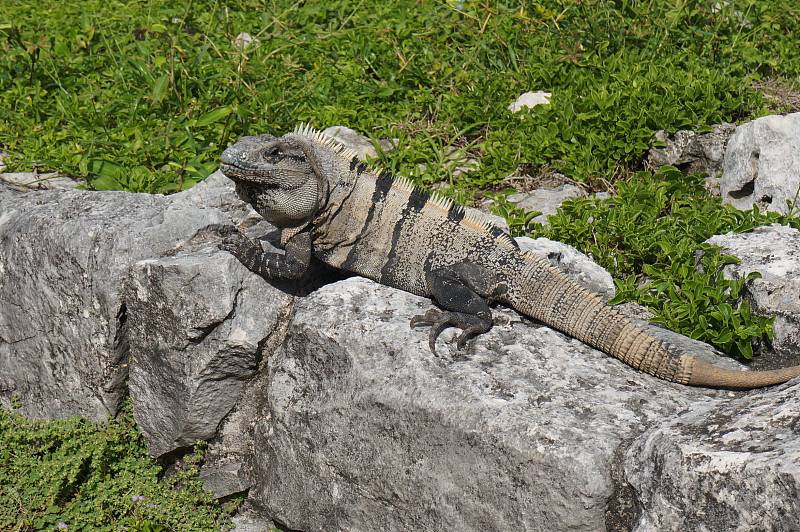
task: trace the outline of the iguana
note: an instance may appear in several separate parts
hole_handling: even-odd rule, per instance
[[[433,353],[438,335],[449,326],[463,329],[456,342],[460,349],[469,337],[488,331],[493,326],[490,305],[495,300],[621,360],[632,367],[668,381],[691,385],[746,389],[782,383],[800,374],[800,366],[771,371],[739,371],[722,369],[692,357],[637,322],[628,320],[566,275],[532,255],[522,252],[508,234],[442,196],[422,192],[407,179],[372,169],[359,161],[354,152],[307,125],[279,138],[269,135],[242,137],[221,155],[221,172],[235,182],[237,196],[250,203],[263,218],[281,229],[281,245],[285,253],[265,252],[259,243],[238,232],[225,238],[218,247],[230,252],[250,270],[268,279],[297,279],[307,270],[312,256],[330,265],[418,295],[433,298],[444,311],[434,309],[412,319],[411,325],[432,325],[428,338]]]

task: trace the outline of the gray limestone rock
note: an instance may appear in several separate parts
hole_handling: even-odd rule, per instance
[[[263,510],[257,508],[253,508],[248,498],[237,509],[236,515],[231,518],[235,526],[233,532],[275,532],[277,526],[271,520],[267,519],[262,516]]]
[[[7,407],[14,396],[19,398],[22,412],[32,417],[53,418],[81,415],[93,420],[104,420],[108,415],[116,413],[126,392],[128,352],[127,313],[122,294],[122,286],[130,266],[139,260],[173,252],[194,238],[231,224],[222,212],[212,209],[201,209],[157,195],[65,190],[21,192],[0,183],[0,403]]]
[[[605,269],[593,262],[585,255],[573,247],[563,243],[544,238],[533,239],[528,237],[520,237],[515,239],[521,250],[528,252],[541,259],[549,262],[554,266],[573,278],[586,288],[607,300],[611,299],[615,293],[615,285],[612,277]]]
[[[745,529],[757,520],[766,529],[786,529],[789,515],[797,517],[795,410],[791,398],[797,387],[783,386],[744,394],[684,387],[647,376],[577,341],[502,308],[495,311],[495,327],[456,352],[453,329],[441,334],[435,357],[427,347],[427,328],[409,330],[409,318],[432,307],[430,301],[355,277],[319,288],[328,272],[316,268],[297,286],[267,283],[215,246],[234,223],[267,243],[275,241],[275,230],[234,197],[231,183],[217,173],[193,189],[168,197],[111,192],[23,191],[0,184],[0,400],[5,407],[17,395],[27,416],[52,418],[78,414],[97,420],[114,413],[129,390],[135,414],[152,454],[163,457],[204,438],[211,438],[201,476],[220,498],[249,490],[249,499],[237,524],[239,530],[267,530],[273,519],[297,530],[564,530]],[[605,274],[558,244],[521,239],[520,244],[609,296],[613,286]],[[745,252],[757,257],[792,247],[781,239]],[[671,335],[694,354],[714,358],[707,346]],[[799,293],[791,283],[775,287],[771,298]],[[787,251],[786,278],[797,260]],[[717,359],[718,366],[737,366],[732,360]]]
[[[568,184],[563,184],[551,189],[543,188],[530,191],[531,192],[513,194],[508,197],[508,201],[526,210],[531,211],[531,210],[540,211],[542,214],[532,220],[534,222],[548,225],[547,216],[556,214],[559,206],[566,200],[575,197],[586,197],[585,192],[578,187]]]
[[[688,173],[697,172],[704,172],[713,178],[723,172],[723,164],[726,146],[729,139],[735,130],[735,124],[724,123],[712,126],[713,132],[697,134],[692,131],[684,130],[679,131],[670,136],[663,130],[656,132],[656,139],[666,144],[662,147],[652,147],[649,151],[646,161],[648,165],[654,169],[664,166],[674,166]]]
[[[773,326],[774,335],[768,357],[756,357],[756,364],[764,358],[777,367],[782,367],[800,364],[800,231],[783,225],[774,224],[753,229],[747,233],[718,235],[712,237],[707,242],[721,247],[723,253],[739,257],[742,263],[725,266],[725,277],[739,279],[748,273],[758,271],[763,277],[750,281],[741,296],[750,303],[753,314],[776,316]]]
[[[246,491],[251,485],[241,462],[230,462],[223,464],[209,467],[205,467],[199,472],[199,477],[203,482],[203,489],[213,491],[216,498],[221,498]]]
[[[763,117],[737,127],[735,133],[729,140],[725,155],[721,187],[723,203],[728,203],[741,210],[748,210],[756,203],[761,211],[773,211],[788,215],[786,200],[795,201],[800,187],[800,112],[783,116],[771,116]]]
[[[611,472],[627,442],[664,419],[727,396],[726,392],[687,388],[658,381],[547,327],[534,325],[510,311],[497,311],[496,322],[506,322],[474,340],[462,354],[454,351],[452,330],[439,337],[437,357],[427,348],[427,329],[409,331],[407,321],[431,307],[429,300],[393,290],[359,277],[324,287],[300,301],[283,346],[269,359],[268,412],[255,426],[254,485],[249,494],[277,521],[299,530],[604,530],[609,518],[632,526],[638,517],[631,499],[635,495]]]
[[[285,317],[293,298],[249,272],[230,254],[221,252],[213,244],[204,250],[193,250],[190,254],[139,261],[131,269],[125,296],[129,313],[129,329],[131,360],[129,384],[134,416],[144,435],[151,455],[157,457],[214,437],[221,421],[234,406],[244,385],[258,371],[261,355],[261,344]]]
[[[800,437],[800,408],[797,401],[800,385],[796,382],[765,392],[754,392],[716,403],[698,404],[689,412],[652,428],[637,438],[626,454],[624,461],[626,477],[637,493],[642,510],[641,517],[634,530],[638,532],[690,530],[773,531],[797,530],[800,522]]]
[[[3,173],[0,165],[0,181],[4,181],[10,184],[37,190],[64,189],[64,190],[73,189],[82,184],[79,180],[59,175],[57,172],[42,174],[32,172],[10,173]]]

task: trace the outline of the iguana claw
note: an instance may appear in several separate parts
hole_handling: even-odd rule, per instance
[[[462,349],[470,337],[487,331],[491,324],[487,324],[478,317],[468,314],[457,312],[445,312],[434,309],[430,309],[423,315],[418,315],[413,317],[410,323],[412,328],[419,324],[432,326],[429,335],[429,346],[433,354],[436,355],[435,343],[442,331],[451,326],[460,328],[464,331],[456,338],[456,346],[458,350]]]
[[[255,249],[260,250],[262,249],[256,243],[241,233],[237,233],[224,237],[218,245],[219,249],[230,253],[240,260],[247,256],[248,251]]]

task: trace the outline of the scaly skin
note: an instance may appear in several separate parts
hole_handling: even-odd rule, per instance
[[[666,380],[690,385],[742,389],[778,384],[800,375],[800,366],[773,371],[755,372],[725,370],[700,361],[652,334],[652,330],[622,316],[569,277],[531,255],[520,251],[510,236],[444,198],[419,192],[408,180],[372,170],[357,161],[355,154],[318,132],[306,127],[279,138],[268,135],[242,138],[223,153],[221,171],[235,182],[237,193],[264,218],[280,228],[284,254],[264,252],[260,244],[240,234],[225,239],[220,247],[234,254],[246,267],[268,279],[297,279],[307,270],[312,255],[328,264],[406,291],[434,299],[444,311],[434,310],[413,319],[410,325],[431,324],[429,339],[431,350],[435,352],[435,340],[444,327],[455,326],[464,330],[458,339],[459,349],[469,337],[489,330],[493,324],[488,302],[500,302],[607,353],[637,369]]]

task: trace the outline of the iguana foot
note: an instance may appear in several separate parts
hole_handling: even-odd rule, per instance
[[[439,334],[447,327],[454,326],[464,330],[457,338],[457,348],[462,349],[468,339],[472,336],[488,331],[492,326],[491,310],[485,299],[502,301],[507,291],[507,286],[489,269],[473,263],[465,262],[435,269],[426,274],[426,282],[428,290],[436,301],[446,312],[432,309],[423,316],[415,316],[410,323],[412,327],[418,324],[431,324],[432,328],[429,334],[429,343],[431,350],[435,355],[435,342]]]
[[[261,246],[240,232],[224,237],[218,245],[219,249],[233,254],[238,260],[246,265],[253,262],[252,257],[263,252]]]
[[[284,253],[265,252],[260,243],[249,238],[240,232],[225,237],[218,245],[219,249],[230,252],[246,267],[257,274],[267,279],[299,279],[308,268],[311,256],[311,240],[308,232],[302,232],[295,235],[287,242]]]
[[[458,336],[456,343],[457,349],[461,350],[469,338],[474,335],[486,332],[491,328],[492,323],[491,319],[485,319],[475,315],[458,312],[445,312],[434,309],[430,309],[423,315],[418,315],[413,317],[410,323],[412,328],[419,324],[424,325],[431,325],[432,327],[429,333],[429,346],[433,354],[436,355],[435,345],[436,340],[443,330],[451,326],[460,328],[464,331]]]

